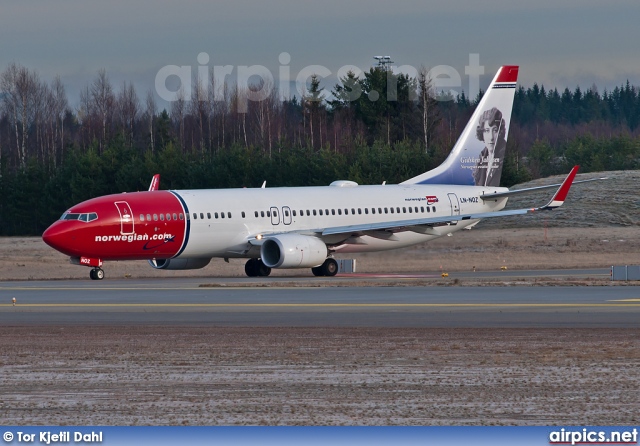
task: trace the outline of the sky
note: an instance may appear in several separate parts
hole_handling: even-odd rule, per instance
[[[198,55],[205,52],[209,57],[208,67],[229,65],[233,67],[232,78],[237,76],[239,66],[264,65],[278,79],[280,67],[285,66],[294,78],[306,67],[316,65],[326,67],[328,74],[321,84],[329,91],[336,82],[336,74],[342,66],[352,65],[366,71],[374,62],[373,55],[390,55],[397,66],[427,67],[448,66],[460,73],[462,89],[469,93],[470,85],[465,70],[472,54],[477,54],[481,68],[480,87],[486,87],[500,65],[520,65],[519,83],[527,87],[536,82],[548,88],[588,88],[595,84],[601,91],[629,81],[640,86],[640,2],[636,0],[540,0],[533,1],[495,0],[472,1],[452,0],[322,0],[235,0],[228,2],[205,0],[0,0],[0,72],[14,61],[37,71],[43,79],[49,81],[59,74],[66,87],[72,104],[76,101],[81,88],[93,81],[99,69],[105,69],[116,90],[126,81],[133,82],[141,99],[147,90],[155,88],[156,76],[162,67],[172,65],[199,68]],[[278,58],[283,53],[288,53],[290,61],[283,66]]]

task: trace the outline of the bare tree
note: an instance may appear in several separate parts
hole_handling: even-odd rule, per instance
[[[148,89],[145,104],[146,106],[145,111],[145,115],[148,125],[149,132],[150,136],[150,146],[152,154],[156,153],[155,152],[154,130],[154,126],[153,126],[157,108],[154,94],[153,89]]]
[[[115,101],[115,96],[113,92],[113,89],[107,76],[105,69],[101,69],[93,83],[90,90],[92,103],[100,120],[102,133],[99,147],[101,153],[107,141],[107,128],[112,118]]]
[[[198,125],[199,135],[199,148],[201,153],[204,153],[205,148],[204,127],[205,120],[208,120],[208,103],[207,86],[202,83],[198,78],[194,78],[193,82],[194,88],[192,88],[192,95],[189,110],[190,114],[196,119]]]
[[[177,93],[176,98],[171,104],[171,117],[173,121],[177,124],[179,132],[179,140],[181,148],[184,152],[185,147],[184,142],[184,127],[186,107],[186,103],[185,92],[182,86]]]
[[[136,91],[132,83],[128,83],[125,81],[121,90],[118,96],[117,107],[122,129],[124,136],[126,131],[126,138],[130,146],[133,147],[134,137],[134,130],[136,121],[139,114],[140,105]]]
[[[61,81],[59,76],[56,76],[51,85],[51,89],[54,101],[55,136],[57,144],[57,137],[59,132],[60,147],[61,153],[64,153],[64,120],[69,107],[64,86]],[[58,121],[60,125],[58,128]]]
[[[419,71],[418,76],[419,99],[420,107],[422,111],[422,120],[423,134],[425,146],[425,153],[429,149],[431,133],[435,127],[440,121],[441,118],[438,111],[437,102],[434,92],[432,80],[426,67],[422,66]]]
[[[20,166],[23,170],[26,166],[27,147],[29,130],[34,118],[34,104],[37,94],[37,87],[39,83],[38,75],[22,66],[12,63],[0,77],[0,89],[5,95],[3,101],[6,111],[12,122],[15,131],[16,145]]]

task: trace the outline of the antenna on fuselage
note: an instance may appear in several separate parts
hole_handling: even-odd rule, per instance
[[[264,189],[266,186],[266,180],[265,180],[262,185],[262,186],[260,187]]]

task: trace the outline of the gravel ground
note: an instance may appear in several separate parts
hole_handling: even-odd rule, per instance
[[[636,425],[640,423],[640,330],[608,329],[379,329],[164,327],[0,327],[0,395],[0,418],[3,424],[34,425],[505,425]]]

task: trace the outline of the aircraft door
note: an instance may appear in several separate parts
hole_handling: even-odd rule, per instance
[[[280,220],[279,211],[277,207],[271,207],[270,210],[271,218],[271,222],[274,226],[279,224],[280,222]]]
[[[453,216],[460,215],[460,207],[458,198],[456,194],[452,193],[448,193],[448,195],[451,205],[451,215]]]
[[[284,206],[282,209],[282,218],[283,222],[285,225],[289,225],[292,223],[292,219],[291,210],[288,206]]]
[[[134,234],[134,220],[132,212],[129,203],[124,201],[120,201],[114,203],[117,208],[120,215],[121,229],[121,235]]]

